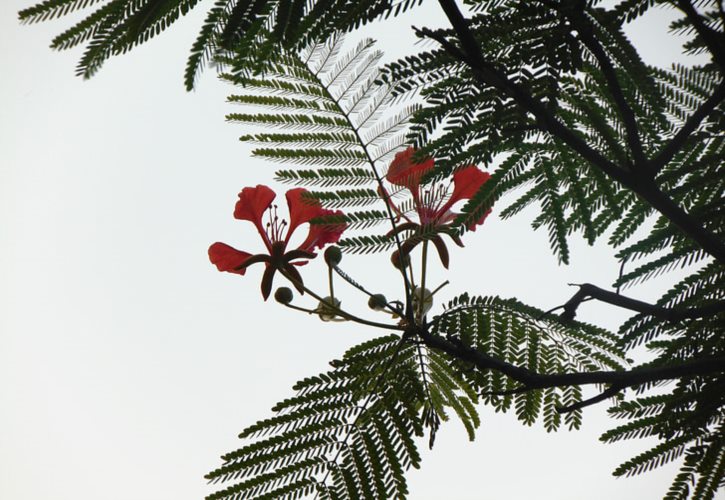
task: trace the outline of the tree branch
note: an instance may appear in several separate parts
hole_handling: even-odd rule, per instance
[[[559,413],[569,413],[588,406],[595,404],[611,397],[622,391],[622,387],[615,385],[613,385],[601,393],[591,398],[577,402],[567,406],[557,406],[555,410]],[[520,386],[513,389],[501,391],[482,392],[480,396],[506,396],[526,393],[533,390],[537,390],[536,388],[525,386]]]
[[[439,0],[457,34],[463,50],[457,48],[443,37],[429,30],[419,30],[425,35],[437,41],[454,57],[470,67],[477,79],[485,85],[493,87],[503,92],[513,99],[526,110],[531,112],[536,118],[538,127],[562,140],[581,156],[592,164],[596,165],[611,177],[625,185],[631,184],[632,180],[630,172],[617,166],[600,153],[592,148],[576,133],[568,128],[542,103],[535,98],[525,89],[511,80],[502,72],[497,69],[490,63],[484,60],[476,41],[469,29],[467,20],[463,17],[456,5],[454,0]]]
[[[623,388],[617,385],[613,385],[596,396],[570,405],[569,406],[557,407],[556,410],[559,413],[569,413],[600,402],[612,397],[621,392]]]
[[[674,309],[657,306],[635,299],[630,298],[598,287],[592,284],[586,283],[579,285],[578,291],[564,305],[554,309],[550,312],[560,308],[565,310],[560,316],[563,320],[570,321],[575,318],[577,309],[582,302],[591,298],[613,305],[648,315],[667,321],[680,321],[686,319],[693,319],[725,312],[725,301],[694,309]]]
[[[620,371],[603,371],[541,374],[506,362],[456,341],[432,334],[420,327],[415,333],[422,339],[426,346],[444,352],[457,359],[471,364],[480,370],[496,370],[522,384],[527,390],[548,388],[598,384],[610,384],[622,389],[647,383],[701,375],[705,375],[725,372],[725,356],[720,356],[695,359],[676,364],[661,366],[648,366]]]
[[[687,120],[676,134],[651,161],[651,168],[655,174],[662,170],[683,147],[690,136],[707,116],[725,99],[725,80],[723,80],[710,97],[704,102],[700,106]]]
[[[620,112],[626,133],[628,144],[634,160],[634,164],[644,171],[648,169],[648,161],[644,154],[636,120],[635,114],[626,99],[612,62],[604,48],[594,36],[594,25],[584,14],[585,3],[581,2],[572,8],[561,8],[570,4],[559,4],[546,0],[539,0],[545,5],[559,12],[571,22],[572,27],[576,29],[580,39],[597,61],[607,84],[608,89]]]
[[[704,22],[701,16],[699,15],[692,2],[688,0],[679,0],[675,3],[679,9],[684,12],[686,16],[711,53],[713,60],[720,68],[721,72],[725,72],[725,44],[722,40],[722,34],[708,27]]]
[[[558,138],[592,165],[637,194],[663,215],[708,253],[721,262],[725,262],[725,242],[709,231],[660,190],[648,176],[637,175],[616,165],[586,143],[584,139],[564,125],[551,111],[525,89],[509,79],[506,75],[484,59],[479,47],[468,25],[468,21],[463,17],[454,0],[438,0],[441,5],[460,41],[462,48],[451,51],[452,44],[448,43],[443,46],[450,54],[469,66],[478,80],[484,84],[498,89],[508,95],[524,109],[535,116],[540,129]],[[433,38],[440,42],[440,36]],[[425,31],[429,36],[431,32]]]

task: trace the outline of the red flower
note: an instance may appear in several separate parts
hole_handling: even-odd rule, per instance
[[[319,217],[334,215],[342,215],[342,212],[323,209],[318,201],[303,196],[307,191],[301,187],[287,191],[286,196],[290,217],[289,224],[277,216],[277,206],[271,204],[277,195],[267,186],[259,185],[255,187],[246,187],[239,194],[239,200],[236,204],[234,212],[235,218],[252,222],[261,236],[266,248],[267,253],[253,255],[219,242],[212,244],[209,249],[209,259],[219,270],[244,275],[248,266],[263,261],[266,266],[261,285],[262,295],[266,301],[271,292],[274,275],[278,269],[289,277],[300,293],[304,293],[302,279],[295,267],[307,263],[299,259],[310,259],[316,256],[313,250],[338,241],[346,227],[344,223],[310,225],[308,234],[303,243],[294,250],[287,251],[288,242],[297,227]],[[269,221],[264,225],[261,219],[266,211],[269,215]]]
[[[393,206],[399,216],[405,220],[392,234],[408,231],[414,231],[413,236],[405,241],[401,249],[404,257],[419,243],[424,240],[430,240],[435,246],[443,264],[447,269],[449,261],[448,252],[443,241],[438,233],[444,232],[458,214],[450,210],[457,202],[471,198],[490,178],[490,174],[482,171],[472,164],[456,171],[453,176],[453,193],[448,194],[450,184],[447,186],[436,183],[421,187],[421,179],[434,168],[434,160],[430,158],[418,163],[413,162],[414,148],[410,147],[397,154],[389,167],[386,178],[390,183],[408,189],[412,195],[412,209],[417,215],[417,221],[410,218],[407,213]],[[470,225],[469,230],[475,230],[476,226],[482,224],[491,210],[490,208],[481,218]],[[459,246],[463,246],[459,236],[449,233],[451,237]],[[401,258],[397,251],[392,260],[397,261]]]
[[[434,159],[426,159],[421,163],[414,163],[412,158],[415,152],[415,148],[409,147],[404,151],[396,154],[386,174],[386,179],[393,184],[408,188],[412,193],[415,198],[419,191],[420,181],[424,175],[434,168]]]

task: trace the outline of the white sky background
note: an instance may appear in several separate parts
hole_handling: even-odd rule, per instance
[[[259,297],[260,269],[251,269],[244,278],[219,272],[207,261],[207,245],[219,240],[253,252],[261,246],[250,225],[231,218],[240,188],[271,181],[275,166],[249,158],[249,149],[236,140],[244,130],[223,120],[233,107],[223,102],[232,89],[206,72],[196,93],[185,93],[182,83],[183,66],[209,1],[155,40],[111,61],[89,82],[72,76],[80,52],[53,53],[46,45],[69,21],[20,27],[15,12],[31,3],[27,0],[4,0],[0,6],[0,282],[0,498],[4,500],[125,500],[198,499],[211,492],[202,475],[221,464],[218,456],[243,444],[235,437],[242,428],[270,415],[271,405],[290,395],[295,380],[327,370],[327,363],[349,347],[380,333],[354,325],[324,324]],[[469,444],[460,423],[444,424],[431,454],[422,440],[423,469],[409,473],[411,499],[660,499],[676,470],[672,465],[639,478],[615,480],[609,473],[620,463],[646,448],[644,440],[604,446],[596,438],[611,426],[602,404],[585,410],[583,431],[547,434],[541,426],[525,428],[511,415],[498,415],[481,406],[483,422],[475,442]],[[443,299],[464,291],[514,297],[545,309],[564,303],[574,291],[566,283],[589,281],[606,287],[616,276],[618,268],[607,246],[574,245],[571,266],[561,267],[551,255],[545,231],[532,232],[528,225],[535,211],[503,222],[494,213],[478,231],[466,236],[466,250],[452,249],[451,274],[433,273],[437,280],[451,279]],[[411,16],[368,29],[390,60],[416,50],[409,26],[440,24],[442,15],[434,1]],[[393,297],[398,289],[386,257],[346,256],[343,267],[362,282]],[[678,51],[676,43],[663,39],[662,23],[653,17],[635,28],[647,61],[664,64]],[[614,329],[624,316],[614,309],[589,303],[580,309],[582,318]],[[321,259],[304,269],[306,281],[323,283],[324,267]],[[628,291],[644,300],[657,297],[662,282]],[[346,304],[365,299],[351,292],[342,296]]]

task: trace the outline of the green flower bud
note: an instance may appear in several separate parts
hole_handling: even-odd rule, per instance
[[[341,261],[342,257],[342,253],[339,247],[335,246],[330,246],[325,250],[324,255],[325,262],[331,267],[337,266]]]
[[[422,315],[424,315],[432,308],[433,302],[433,296],[430,290],[426,289],[422,289],[421,287],[416,287],[413,292],[412,295],[413,310],[418,315],[421,311],[421,300],[422,302]]]
[[[320,302],[315,310],[321,320],[326,322],[333,321],[345,321],[345,319],[338,316],[335,308],[339,309],[341,304],[340,300],[327,296]],[[333,304],[334,308],[330,306]]]
[[[288,304],[292,302],[293,298],[293,293],[291,289],[287,287],[279,287],[276,291],[274,296],[276,301],[282,304]]]
[[[387,300],[385,296],[381,294],[372,295],[368,301],[368,306],[372,309],[378,311],[384,310],[387,304]]]

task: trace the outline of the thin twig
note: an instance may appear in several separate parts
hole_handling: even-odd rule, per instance
[[[341,309],[330,301],[323,298],[311,290],[302,283],[295,279],[287,273],[280,269],[280,273],[296,286],[300,286],[304,291],[319,301],[331,310],[330,311],[344,318],[354,322],[383,329],[405,330],[405,328],[401,326],[392,324],[384,324],[360,318]]]
[[[561,414],[568,413],[593,405],[616,395],[623,390],[623,387],[617,385],[613,385],[596,396],[567,406],[562,406],[556,407],[556,411]]]
[[[708,375],[725,372],[725,356],[718,356],[694,359],[679,363],[661,366],[650,366],[635,368],[630,370],[557,373],[541,374],[523,367],[514,365],[459,342],[455,342],[422,330],[417,333],[428,347],[442,351],[459,360],[470,363],[480,370],[495,370],[513,379],[531,389],[599,384],[614,384],[622,388],[653,382],[675,379],[687,376]]]
[[[369,291],[346,273],[339,268],[339,266],[334,266],[333,268],[338,275],[355,288],[364,293],[370,297],[376,295]],[[391,305],[393,303],[389,302],[384,305],[389,311],[395,314],[400,315],[402,314],[402,310],[397,309]]]
[[[620,295],[621,284],[621,280],[624,273],[624,271],[625,265],[627,261],[626,258],[623,258],[620,267],[617,280],[616,294]]]
[[[648,169],[647,160],[644,154],[636,120],[634,112],[627,101],[612,61],[601,44],[595,37],[594,24],[585,14],[584,9],[585,4],[581,3],[571,9],[571,3],[566,4],[567,8],[562,8],[563,4],[545,0],[538,0],[543,4],[563,15],[571,22],[572,27],[576,29],[578,37],[589,50],[597,61],[607,84],[608,89],[621,115],[629,147],[634,159],[635,164],[642,170]]]
[[[564,312],[559,316],[566,321],[571,321],[576,317],[577,309],[582,302],[593,299],[643,314],[652,316],[663,320],[672,322],[709,316],[725,312],[725,302],[720,302],[698,308],[688,309],[679,309],[667,308],[651,304],[600,288],[592,284],[586,283],[578,285],[580,289],[565,304],[554,309],[564,308]]]

